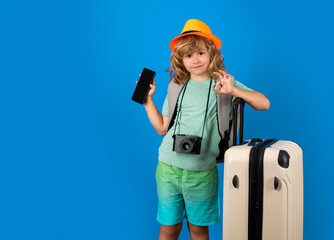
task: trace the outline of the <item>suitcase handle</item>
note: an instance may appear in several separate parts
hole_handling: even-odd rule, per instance
[[[257,143],[262,142],[262,139],[257,138],[253,138],[253,140],[252,138],[248,145],[249,146],[255,146]]]
[[[238,111],[240,108],[240,128],[239,139],[239,143],[240,145],[243,141],[243,133],[244,115],[244,109],[245,101],[241,98],[235,98],[233,102],[233,140],[232,144],[233,146],[237,145],[237,131]]]

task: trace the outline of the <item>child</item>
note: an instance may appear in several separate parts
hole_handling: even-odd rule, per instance
[[[150,121],[159,135],[165,135],[159,150],[159,160],[156,173],[158,200],[159,198],[157,220],[161,225],[159,239],[178,239],[182,226],[182,222],[185,214],[190,235],[192,240],[199,239],[209,239],[208,226],[220,222],[220,208],[218,186],[218,176],[216,160],[220,152],[219,146],[224,134],[224,130],[228,128],[229,114],[228,110],[234,97],[240,97],[252,107],[257,110],[267,110],[270,104],[268,99],[262,94],[248,88],[239,82],[234,80],[234,77],[226,72],[223,62],[223,56],[220,52],[221,44],[220,40],[212,34],[210,28],[204,23],[195,19],[190,19],[186,23],[180,36],[173,39],[169,45],[172,51],[170,75],[171,79],[168,89],[168,93],[163,106],[162,115],[157,109],[152,98],[156,88],[154,80],[148,95],[147,99],[144,105]]]

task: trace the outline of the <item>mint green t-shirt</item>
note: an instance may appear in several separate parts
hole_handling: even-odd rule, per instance
[[[215,80],[213,80],[211,87],[208,110],[202,142],[200,155],[174,152],[173,150],[173,137],[175,126],[176,128],[175,134],[183,134],[200,137],[202,136],[202,132],[209,88],[211,79],[201,82],[189,80],[183,100],[181,113],[177,112],[176,118],[178,122],[173,124],[172,128],[166,134],[159,149],[159,161],[174,166],[184,169],[194,171],[202,171],[212,169],[216,164],[216,158],[219,153],[219,149],[218,145],[221,139],[218,128],[217,111],[217,97],[214,90],[215,84]],[[168,97],[167,95],[162,110],[162,115],[169,116]],[[253,91],[236,80],[235,80],[235,87],[248,91]],[[181,97],[178,97],[178,106],[180,106]],[[184,87],[183,89],[179,96],[183,95]]]

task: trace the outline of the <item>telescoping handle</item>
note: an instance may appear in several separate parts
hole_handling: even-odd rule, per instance
[[[243,134],[244,116],[244,108],[245,102],[244,100],[240,98],[236,98],[233,102],[233,143],[232,141],[233,146],[237,145],[238,123],[238,115],[239,117],[240,126],[239,135],[239,143],[240,145],[243,141]],[[240,111],[240,114],[238,114],[238,111]]]

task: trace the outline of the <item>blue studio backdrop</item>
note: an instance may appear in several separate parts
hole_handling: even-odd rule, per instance
[[[334,165],[331,139],[333,135],[332,99],[333,77],[333,5],[325,1],[263,1],[228,0],[212,1],[147,1],[69,0],[33,1],[1,0],[0,6],[0,240],[21,239],[102,239],[157,239],[160,227],[156,220],[157,202],[155,176],[159,147],[162,139],[151,126],[143,106],[130,100],[143,66],[155,70],[157,87],[154,100],[160,111],[167,92],[169,76],[165,69],[169,67],[169,42],[180,33],[186,21],[191,18],[200,19],[209,25],[213,33],[221,39],[226,68],[235,78],[251,88],[264,93],[271,101],[270,110],[260,113],[246,106],[244,138],[274,138],[297,141],[304,151],[304,240],[333,239],[332,222],[334,211],[332,178]],[[222,225],[218,224],[210,227],[210,239],[222,239]],[[185,226],[179,239],[190,239]],[[223,164],[219,166],[222,186]]]

